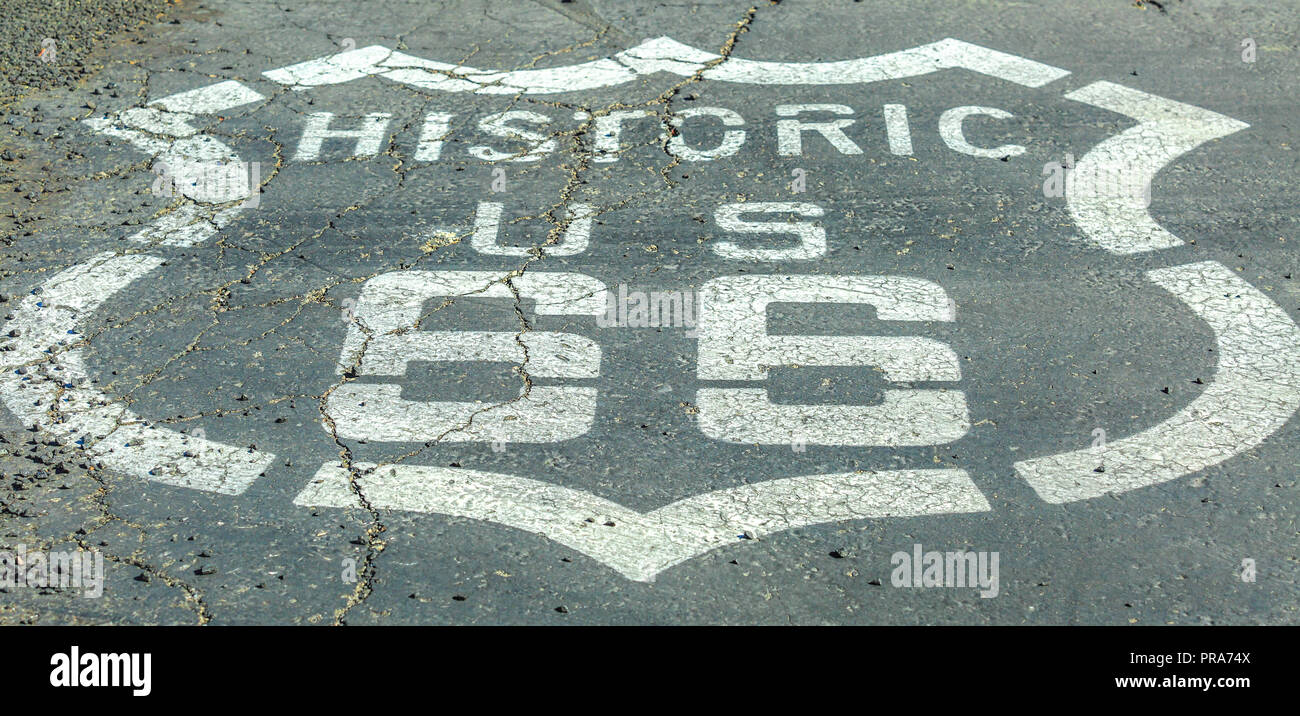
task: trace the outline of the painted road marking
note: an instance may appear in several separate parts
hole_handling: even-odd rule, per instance
[[[389,272],[368,280],[363,286],[339,361],[338,373],[354,370],[358,376],[404,376],[410,361],[488,361],[515,364],[537,378],[597,378],[602,355],[596,342],[576,334],[553,332],[416,331],[430,300],[451,297],[518,298],[535,300],[537,314],[600,316],[605,310],[605,284],[582,274],[532,271],[503,281],[498,273],[478,271],[406,271]],[[464,401],[413,401],[400,398],[401,386],[396,383],[344,382],[328,395],[325,428],[336,430],[343,438],[373,441],[546,443],[576,438],[588,432],[596,414],[597,390],[593,387],[532,385],[521,380],[520,396],[504,405]]]
[[[506,148],[485,144],[462,144],[458,151],[481,162],[537,162],[557,150],[560,135],[580,134],[591,139],[592,163],[618,163],[628,150],[653,144],[655,152],[664,151],[685,162],[704,162],[737,156],[751,138],[750,151],[773,138],[779,157],[803,157],[821,152],[825,144],[844,156],[864,157],[864,149],[845,132],[859,122],[853,107],[843,104],[778,104],[771,108],[776,117],[774,137],[741,129],[747,122],[739,112],[724,107],[696,106],[674,111],[666,119],[649,110],[619,110],[594,116],[585,111],[572,112],[572,123],[566,129],[552,113],[516,110],[486,114],[473,121],[460,122],[456,131],[451,128],[458,115],[447,112],[427,112],[411,161],[429,162],[443,160],[445,143],[455,134],[503,140]],[[407,148],[396,144],[392,128],[407,123],[386,112],[367,113],[364,117],[338,120],[331,111],[308,114],[296,149],[288,154],[292,162],[329,161],[339,152],[324,153],[325,145],[350,146],[349,158],[372,157],[387,151],[407,152]],[[976,147],[965,137],[963,123],[971,114],[1011,120],[1015,115],[995,107],[959,106],[941,113],[937,128],[940,141],[962,155],[1001,160],[1027,152],[1025,145],[1009,144],[993,147]],[[911,129],[904,104],[881,105],[886,121],[884,128],[891,155],[912,155]],[[692,148],[685,137],[709,125],[729,127],[713,148]],[[661,131],[655,144],[643,132],[631,146],[623,142],[624,127],[635,120],[649,125],[652,121]],[[149,132],[181,132],[173,126],[154,121],[148,125]],[[694,117],[713,118],[703,122],[689,122]]]
[[[242,211],[242,206],[234,206],[217,211],[214,216],[206,206],[198,204],[184,204],[172,212],[161,217],[127,239],[131,241],[149,246],[187,247],[201,244],[227,225]]]
[[[770,235],[789,234],[799,241],[798,246],[784,249],[768,249],[745,246],[733,241],[720,241],[712,243],[712,250],[721,257],[736,260],[759,261],[808,260],[824,256],[827,249],[826,233],[824,228],[811,222],[801,221],[780,221],[760,222],[748,221],[741,218],[743,214],[782,213],[816,218],[824,216],[824,210],[816,204],[804,202],[745,202],[720,205],[715,211],[715,219],[719,228],[732,233]]]
[[[318,160],[322,145],[327,140],[345,139],[356,140],[351,156],[370,156],[378,153],[387,137],[387,129],[391,114],[385,113],[370,113],[364,116],[359,124],[351,129],[331,128],[335,114],[328,112],[316,112],[308,115],[294,161],[313,161]]]
[[[1218,371],[1201,395],[1171,418],[1142,432],[1101,446],[1016,463],[1016,470],[1046,502],[1059,503],[1118,493],[1162,483],[1218,463],[1255,446],[1282,427],[1300,406],[1300,329],[1275,303],[1218,262],[1201,262],[1146,272],[1147,277],[1183,302],[1215,331]]]
[[[891,153],[900,156],[909,156],[913,154],[913,149],[906,107],[900,104],[885,104],[883,109],[886,125],[887,136]]]
[[[1138,120],[1139,124],[1101,142],[1079,159],[1067,197],[1068,206],[1076,223],[1095,244],[1113,253],[1130,254],[1180,246],[1183,242],[1152,219],[1142,197],[1131,191],[1116,191],[1104,179],[1114,176],[1135,176],[1138,183],[1148,187],[1155,176],[1165,165],[1206,142],[1248,128],[1247,124],[1210,111],[1108,82],[1097,82],[1066,94],[1066,98],[1106,109]]]
[[[38,425],[44,434],[65,443],[78,443],[109,469],[148,481],[230,495],[242,494],[275,460],[272,453],[234,446],[154,425],[126,408],[124,404],[94,389],[83,361],[79,330],[83,319],[114,294],[159,267],[165,259],[150,255],[117,255],[111,252],[97,255],[50,278],[39,294],[27,297],[15,311],[11,323],[18,335],[7,341],[0,381],[0,402],[26,423]],[[126,126],[126,119],[91,118],[84,120],[94,131],[129,142],[150,156],[169,159],[179,166],[201,166],[210,158],[239,159],[222,143],[183,124],[200,114],[210,114],[264,99],[263,95],[232,81],[171,95],[150,103],[178,115],[161,120],[150,114],[131,114],[139,124],[157,120],[156,134],[180,137],[181,141],[163,139]],[[217,202],[241,200],[251,195],[251,191],[214,194],[198,192],[184,194],[192,201],[152,222],[130,238],[133,242],[151,245],[190,246],[204,242],[239,214],[244,205],[222,206]]]
[[[266,96],[234,80],[229,80],[164,97],[149,103],[170,111],[196,115],[205,114],[214,114],[248,104],[265,100]]]
[[[819,523],[872,518],[989,511],[989,504],[964,471],[952,469],[908,470],[810,475],[757,482],[690,497],[642,514],[612,501],[542,481],[469,469],[434,466],[357,464],[355,482],[374,508],[441,514],[488,521],[539,534],[585,554],[632,580],[651,581],[663,570],[714,549],[739,542],[746,533],[755,537]],[[357,508],[348,469],[326,463],[293,502],[300,506]]]
[[[370,46],[264,72],[264,77],[297,90],[346,82],[374,75],[427,90],[509,95],[562,93],[608,87],[631,82],[636,76],[665,72],[686,77],[701,73],[702,79],[754,84],[787,84],[820,85],[859,84],[914,77],[952,68],[962,68],[1030,87],[1040,87],[1070,73],[1058,68],[950,38],[902,51],[848,61],[799,63],[758,61],[722,56],[692,48],[667,37],[651,39],[609,58],[565,67],[497,72],[427,60],[380,46]]]
[[[686,161],[710,161],[735,155],[744,143],[747,135],[744,129],[727,129],[717,147],[707,150],[695,149],[688,146],[683,133],[679,131],[668,139],[666,147],[672,154]],[[669,125],[680,130],[687,119],[703,116],[716,118],[725,127],[738,127],[744,125],[744,119],[735,111],[718,107],[694,107],[676,111],[668,121]]]
[[[374,507],[461,515],[528,529],[580,550],[631,578],[647,580],[664,569],[751,532],[757,534],[824,522],[892,516],[970,512],[991,509],[981,493],[960,469],[848,473],[777,479],[691,497],[642,515],[587,493],[517,476],[430,466],[388,465],[356,479]],[[1094,451],[1076,451],[1018,462],[1016,468],[1046,502],[1062,502],[1148,486],[1212,465],[1259,444],[1291,417],[1300,404],[1300,329],[1271,301],[1217,262],[1148,271],[1147,277],[1183,301],[1214,329],[1221,359],[1216,377],[1200,397],[1162,424]],[[101,254],[58,274],[14,312],[18,335],[6,341],[0,398],[16,414],[63,441],[85,433],[89,450],[112,469],[158,482],[229,494],[244,491],[271,461],[271,455],[204,441],[152,426],[87,385],[78,343],[64,335],[114,293],[153,270],[163,260],[154,256]],[[615,85],[655,71],[743,83],[833,85],[905,78],[958,67],[1036,88],[1067,75],[1065,70],[951,39],[899,52],[856,60],[816,63],[763,62],[716,56],[661,37],[602,60],[567,67],[492,73],[418,58],[379,47],[362,48],[263,73],[270,79],[298,90],[375,75],[437,91],[492,94],[549,93]],[[1101,81],[1069,93],[1065,97],[1130,116],[1140,122],[1085,153],[1076,170],[1085,169],[1068,197],[1071,214],[1092,243],[1117,254],[1149,251],[1182,243],[1154,222],[1135,196],[1113,196],[1089,180],[1121,167],[1136,168],[1149,181],[1163,166],[1205,142],[1247,126],[1219,114]],[[132,144],[160,161],[203,167],[237,161],[227,146],[190,125],[197,116],[263,100],[265,96],[238,83],[224,82],[150,102],[150,107],[86,121],[94,130]],[[131,237],[136,244],[185,246],[204,242],[240,212],[239,193],[202,189],[183,193],[189,202]],[[327,464],[294,502],[348,508],[358,504],[345,468]],[[873,348],[881,364],[912,349],[912,360],[959,377],[947,354],[915,341]],[[911,152],[905,107],[885,107],[891,153]],[[436,159],[449,117],[428,120],[419,151]],[[487,274],[470,281],[481,295],[499,295],[507,277]],[[731,155],[741,140],[737,131],[705,160]],[[947,121],[949,144],[962,146],[958,113]],[[587,313],[601,315],[605,296],[593,289]],[[586,520],[598,513],[616,524],[603,533]],[[944,320],[937,299],[918,303],[936,316],[917,320]],[[711,114],[730,127],[741,126],[719,109]],[[537,309],[573,310],[574,299]],[[904,373],[917,365],[892,366]],[[355,344],[344,355],[360,354]]]
[[[107,252],[64,271],[47,281],[39,294],[26,297],[8,324],[17,335],[6,342],[5,369],[0,375],[0,400],[25,423],[39,425],[42,431],[66,444],[78,443],[109,469],[154,482],[233,495],[244,492],[274,459],[274,454],[232,446],[154,426],[116,401],[91,388],[83,361],[78,330],[82,317],[96,310],[108,297],[157,268],[164,259],[142,255],[116,256]]]
[[[531,256],[534,248],[523,246],[503,246],[498,243],[503,205],[498,202],[480,202],[477,206],[471,243],[472,248],[481,253],[493,255],[516,256]],[[595,211],[589,204],[573,203],[568,208],[564,231],[559,242],[545,244],[540,250],[547,256],[567,256],[582,253],[588,248]]]
[[[972,145],[964,138],[963,123],[966,118],[973,115],[982,115],[1000,119],[1010,119],[1014,115],[998,108],[975,106],[962,106],[945,111],[941,116],[939,122],[939,132],[941,137],[948,146],[955,151],[972,156],[997,159],[1023,154],[1027,149],[1021,145],[1004,145],[992,148],[983,148]]]
[[[875,307],[880,321],[952,321],[956,308],[941,287],[926,280],[893,276],[812,276],[760,275],[719,277],[706,283],[700,290],[697,373],[701,381],[765,381],[772,366],[871,366],[892,382],[960,380],[959,357],[947,346],[932,339],[913,337],[775,335],[767,333],[766,312],[771,302],[869,304]],[[778,405],[770,402],[766,388],[705,388],[697,392],[700,430],[711,439],[742,443],[889,446],[941,444],[961,439],[970,427],[964,393],[955,390],[887,389],[881,405]]]

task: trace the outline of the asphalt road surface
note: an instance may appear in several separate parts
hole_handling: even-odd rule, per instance
[[[0,268],[0,550],[29,566],[51,552],[84,550],[103,560],[102,584],[0,584],[0,623],[287,624],[1280,624],[1297,622],[1297,439],[1300,435],[1300,233],[1295,229],[1298,8],[1291,2],[819,2],[671,4],[591,1],[517,3],[212,2],[174,6],[152,24],[98,49],[85,75],[29,49],[45,83],[4,108]]]

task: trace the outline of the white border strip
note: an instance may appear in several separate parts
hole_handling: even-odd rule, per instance
[[[644,514],[585,492],[527,478],[468,469],[435,466],[355,464],[358,485],[373,508],[442,514],[489,521],[538,534],[585,554],[635,581],[650,582],[665,569],[717,548],[743,541],[745,533],[756,537],[802,526],[859,519],[989,511],[989,504],[964,470],[950,469],[908,470],[810,475],[759,482],[690,497]],[[302,506],[357,507],[347,468],[326,462],[293,502]]]
[[[233,495],[243,493],[272,462],[274,454],[224,444],[150,425],[122,404],[93,389],[81,355],[84,350],[78,330],[81,320],[117,292],[156,269],[164,259],[145,255],[116,256],[105,252],[54,276],[43,285],[40,293],[26,297],[6,325],[18,335],[5,341],[4,364],[0,377],[0,400],[25,423],[38,425],[43,432],[67,444],[79,441],[88,453],[113,470],[154,482]]]
[[[1300,406],[1300,328],[1271,300],[1218,262],[1202,262],[1149,271],[1147,277],[1182,301],[1215,331],[1218,359],[1217,372],[1203,393],[1171,418],[1138,434],[1100,446],[1015,463],[1016,470],[1047,503],[1062,503],[1156,485],[1224,461],[1259,444],[1283,426]]]
[[[962,68],[1030,87],[1039,87],[1069,74],[1066,70],[951,38],[897,52],[845,61],[799,63],[744,60],[701,51],[664,36],[647,40],[610,58],[568,66],[510,71],[492,71],[428,60],[376,45],[343,52],[264,72],[264,77],[297,90],[342,83],[374,75],[427,90],[487,94],[551,94],[595,89],[627,83],[640,76],[663,72],[687,77],[701,71],[704,79],[750,84],[817,85],[857,84],[913,77],[951,68]]]
[[[1248,128],[1248,124],[1213,112],[1104,81],[1094,83],[1066,94],[1065,98],[1112,111],[1139,120],[1139,124],[1101,142],[1086,153],[1072,170],[1075,181],[1068,183],[1067,201],[1072,217],[1090,240],[1107,251],[1118,254],[1130,254],[1180,246],[1183,241],[1156,223],[1148,211],[1148,203],[1142,192],[1120,191],[1104,184],[1115,178],[1121,178],[1123,187],[1150,187],[1156,175],[1164,166],[1206,142]]]

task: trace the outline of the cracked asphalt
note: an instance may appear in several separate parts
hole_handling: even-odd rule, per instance
[[[0,315],[16,327],[55,290],[56,279],[99,257],[156,257],[158,265],[105,298],[38,359],[13,360],[31,328],[0,327],[9,388],[0,415],[0,550],[97,550],[107,562],[103,597],[87,599],[74,589],[0,587],[0,624],[1287,624],[1298,622],[1297,437],[1288,322],[1300,321],[1294,122],[1300,16],[1291,2],[913,2],[539,2],[214,2],[170,4],[152,23],[19,77],[1,124]],[[1250,127],[1180,149],[1153,180],[1149,215],[1178,245],[1128,253],[1103,250],[1064,199],[1044,193],[1047,164],[1076,161],[1136,121],[1063,94],[1103,80],[1229,117]],[[156,160],[139,143],[173,138],[147,123],[137,144],[94,127],[157,100],[232,80],[259,98],[184,121],[258,167],[256,203],[209,225],[202,241],[146,232],[196,203],[159,187]],[[616,325],[573,306],[606,297],[559,273],[586,275],[611,289],[695,298],[725,277],[804,277],[814,293],[847,277],[906,277],[905,308],[936,286],[954,313],[888,318],[886,300],[809,298],[713,295],[714,325]],[[948,37],[1070,72],[1037,87],[962,68],[862,82],[752,82],[717,78],[738,59],[795,64],[855,60],[932,44]],[[1021,462],[1139,436],[1190,407],[1201,443],[1141,444],[1091,472],[1116,481],[1131,458],[1144,485],[1062,500],[1026,481]],[[152,438],[122,438],[138,423],[268,457],[239,489],[183,487],[174,465],[120,466]],[[894,587],[892,555],[915,548],[999,554],[998,596],[963,587]],[[927,338],[890,344],[912,361],[891,370],[797,351],[770,366],[759,342],[732,347],[752,311],[769,335],[854,353],[831,337]],[[495,73],[593,64],[664,36],[695,50],[652,59],[646,48],[601,71],[661,63],[624,81],[528,92]],[[963,410],[888,412],[869,438],[863,410],[791,438],[769,414],[885,405],[899,393],[954,394]],[[264,72],[373,47],[399,71],[429,71],[423,82],[376,69],[297,88]],[[1214,322],[1215,282],[1193,301],[1155,282],[1147,272],[1211,263],[1227,268],[1232,295],[1260,309]],[[83,406],[59,376],[74,349],[101,404],[139,416],[104,431],[67,435]],[[423,294],[398,330],[376,330],[403,293],[383,277],[420,276],[424,287],[450,272],[479,272],[455,295]],[[768,234],[734,230],[720,206],[786,203]],[[999,108],[957,123],[967,147],[1023,147],[976,157],[940,128],[949,109]],[[790,120],[842,120],[849,146],[811,129],[790,149]],[[355,136],[308,141],[313,120],[332,130],[379,125],[373,151]],[[708,399],[711,391],[765,388],[772,407]],[[480,240],[486,201],[502,206],[493,249]],[[746,134],[731,154],[704,160],[681,149],[725,147],[737,127]],[[498,135],[484,119],[506,111],[536,113]],[[1231,397],[1195,402],[1216,385],[1250,393],[1244,415]],[[903,152],[886,119],[901,104],[911,132]],[[32,422],[30,385],[56,388]],[[463,404],[450,418],[426,408],[440,400]],[[734,373],[745,363],[763,364],[758,379]],[[611,146],[608,118],[628,112]],[[737,257],[753,245],[788,253]],[[821,251],[791,256],[801,237]],[[1157,151],[1178,143],[1153,130]]]

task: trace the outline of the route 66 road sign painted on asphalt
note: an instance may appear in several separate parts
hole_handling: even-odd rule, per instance
[[[298,480],[295,505],[451,515],[538,533],[640,582],[717,548],[793,528],[846,521],[993,511],[994,477],[948,463],[947,452],[986,449],[994,401],[970,374],[994,375],[1005,357],[962,320],[993,300],[933,266],[909,270],[904,263],[940,250],[860,231],[910,209],[872,205],[873,185],[934,155],[960,172],[1029,176],[1035,192],[1043,175],[1015,162],[1035,151],[1015,135],[1025,117],[993,103],[1017,97],[1056,113],[1108,116],[1122,128],[1087,147],[1066,169],[1060,195],[1073,227],[1059,239],[1117,272],[1134,271],[1134,286],[1212,334],[1213,375],[1167,418],[1102,439],[1044,436],[1075,448],[1015,456],[1010,475],[1046,503],[1065,503],[1157,486],[1223,461],[1266,440],[1300,408],[1300,328],[1263,293],[1218,261],[1163,261],[1189,245],[1151,218],[1149,187],[1160,169],[1204,144],[1248,128],[1236,119],[1107,81],[1077,81],[1065,70],[951,38],[861,59],[796,64],[714,55],[661,36],[600,60],[543,69],[483,71],[373,45],[180,92],[118,114],[84,120],[92,130],[147,154],[173,201],[154,221],[108,250],[53,275],[15,309],[4,344],[0,401],[51,439],[76,444],[114,473],[232,500],[265,481]],[[174,260],[192,272],[225,265],[232,251],[252,260],[219,290],[212,329],[242,318],[222,319],[234,289],[264,292],[252,305],[343,314],[297,344],[304,358],[328,363],[327,380],[309,389],[292,387],[263,361],[251,369],[319,415],[290,440],[225,440],[102,387],[103,360],[87,353],[90,318],[145,287],[168,283]],[[877,384],[870,399],[827,400],[777,394],[793,370],[865,370]],[[512,395],[492,399],[420,393],[420,374],[446,375],[476,364],[511,366]],[[228,114],[251,122],[282,105],[293,113],[273,151],[238,154],[237,139],[211,129]],[[650,244],[627,236],[654,235],[652,211],[674,207],[636,198],[676,190],[706,237],[666,235]],[[718,95],[669,111],[665,103],[618,103],[619,93],[649,83]],[[670,432],[624,422],[609,406],[643,401],[681,407]],[[923,82],[964,77],[988,100],[933,108]],[[666,444],[688,452],[682,482],[706,488],[672,496],[651,474],[618,474],[672,463]],[[305,477],[284,469],[286,453],[314,439],[336,452]],[[481,326],[438,324],[448,306],[507,306]],[[369,166],[400,176],[391,189],[358,203],[338,191],[367,183]],[[481,176],[481,191],[451,197],[437,176],[468,168]],[[345,101],[362,82],[392,87],[393,108]],[[356,223],[347,242],[334,236],[371,201],[385,202],[386,220]],[[654,358],[656,376],[673,375],[663,390],[630,376],[625,366]],[[741,112],[725,98],[769,93],[771,107]],[[268,273],[294,286],[295,270],[318,284],[277,297]],[[890,246],[889,266],[876,266],[862,249],[874,239]],[[799,329],[775,329],[775,314],[857,317],[796,321]],[[645,263],[648,254],[686,279],[673,287]],[[249,347],[291,319],[246,327]],[[292,236],[286,246],[257,248],[258,233]],[[650,189],[601,193],[601,179]],[[669,332],[670,350],[632,349]],[[549,180],[557,191],[539,202],[525,195]],[[821,454],[845,469],[801,469]],[[524,226],[546,227],[545,237],[519,242]],[[323,213],[337,217],[296,237],[293,221],[314,227]],[[936,197],[955,189],[936,173]],[[757,177],[745,173],[755,158],[767,163]],[[256,217],[267,210],[283,212],[269,225]],[[715,182],[695,191],[692,174]],[[1076,278],[1062,265],[1059,283]]]

